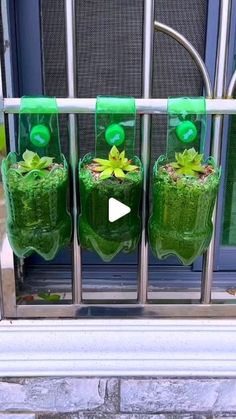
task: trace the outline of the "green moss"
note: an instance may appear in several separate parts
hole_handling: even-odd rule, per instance
[[[166,163],[165,159],[162,155],[157,161],[154,167],[153,200],[153,210],[152,215],[149,221],[149,237],[152,250],[155,255],[161,259],[173,255],[177,256],[182,263],[186,265],[190,264],[208,248],[212,234],[212,214],[219,184],[220,173],[217,169],[205,179],[205,182],[200,183],[198,178],[184,176],[175,182],[172,178],[161,166]],[[214,165],[213,161],[209,159],[209,164]]]
[[[92,161],[93,157],[90,153],[84,157],[79,166],[80,198],[81,196],[81,214],[79,218],[79,228],[80,242],[82,247],[90,250],[96,251],[104,261],[109,261],[121,251],[128,253],[133,251],[137,246],[140,235],[140,225],[139,208],[141,195],[142,181],[142,171],[140,159],[136,158],[132,161],[141,169],[136,172],[131,172],[127,174],[124,180],[120,181],[114,177],[102,180],[94,178],[91,172],[86,166]],[[129,214],[112,223],[109,222],[108,215],[108,202],[111,197],[116,199],[133,209]]]
[[[37,252],[47,260],[52,259],[56,254],[60,248],[69,244],[71,233],[71,218],[67,210],[68,171],[66,162],[64,158],[63,166],[57,166],[51,170],[47,176],[41,177],[38,170],[34,170],[26,175],[17,172],[12,166],[17,161],[18,157],[15,153],[10,153],[7,158],[3,160],[2,167],[2,172],[8,211],[8,217],[7,221],[9,241],[16,255],[20,257],[24,257],[28,256],[33,252]]]

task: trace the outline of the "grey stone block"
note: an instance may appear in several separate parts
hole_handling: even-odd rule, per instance
[[[148,413],[167,412],[171,413],[192,412],[200,413],[209,412],[231,412],[232,415],[236,410],[236,380],[232,379],[151,379],[122,379],[120,388],[121,394],[121,412],[143,412]]]
[[[0,382],[0,407],[1,411],[9,410],[14,411],[49,412],[74,412],[88,410],[97,410],[116,411],[117,405],[116,395],[118,391],[118,381],[114,379],[82,378],[32,378],[28,379],[12,380]]]
[[[236,419],[236,415],[226,414],[222,414],[224,415],[213,415],[213,418],[211,419],[227,419],[225,418],[230,419]]]
[[[35,414],[19,413],[21,414],[4,413],[0,413],[0,419],[36,419],[36,418]]]
[[[25,389],[21,384],[17,383],[0,382],[0,402],[1,410],[5,410],[3,406],[6,403],[10,405],[13,404],[21,405],[24,403],[25,399]]]
[[[44,416],[39,415],[37,419],[199,419],[191,415],[184,415],[180,414],[176,415],[162,414],[124,414],[120,413],[116,414],[108,413],[110,414],[105,414],[101,412],[99,413],[95,413],[79,412],[78,414],[54,415],[42,415]],[[206,418],[202,418],[200,419],[204,419]]]

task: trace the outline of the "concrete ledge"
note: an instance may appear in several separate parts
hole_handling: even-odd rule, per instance
[[[0,322],[0,376],[6,377],[43,376],[147,376],[189,377],[193,376],[222,377],[236,377],[236,320],[156,320],[152,319],[148,320],[83,320],[19,320],[9,321],[5,320]]]
[[[0,413],[0,419],[36,419],[36,418],[35,414],[31,414],[23,413],[18,414],[16,413],[17,414],[5,413]]]

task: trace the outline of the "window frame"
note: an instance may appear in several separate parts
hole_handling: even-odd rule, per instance
[[[21,320],[1,320],[0,325],[1,338],[0,343],[0,375],[5,376],[46,376],[87,375],[92,376],[97,375],[112,376],[116,375],[175,376],[236,376],[236,332],[236,320],[176,319],[137,319],[133,320],[123,319],[90,320],[86,319],[56,320]]]

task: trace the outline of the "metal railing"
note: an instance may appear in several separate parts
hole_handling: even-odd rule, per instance
[[[227,52],[229,37],[229,27],[231,8],[231,0],[222,0],[221,4],[215,84],[213,89],[208,72],[201,57],[188,40],[176,31],[165,25],[154,21],[154,0],[144,0],[143,67],[142,98],[136,100],[137,113],[142,115],[141,156],[144,168],[144,177],[142,207],[142,233],[140,243],[138,285],[137,297],[131,302],[127,299],[117,303],[95,299],[89,305],[83,297],[82,286],[81,252],[77,237],[77,227],[78,201],[77,190],[78,184],[77,174],[78,154],[76,113],[95,113],[96,98],[82,99],[76,98],[75,38],[75,0],[65,0],[66,41],[67,53],[68,98],[57,98],[59,113],[69,114],[70,161],[73,197],[73,227],[72,296],[72,304],[16,305],[15,275],[13,254],[7,239],[6,230],[2,231],[0,255],[1,271],[0,304],[2,300],[2,316],[10,318],[21,317],[46,317],[111,316],[150,317],[154,316],[169,317],[213,317],[217,316],[224,317],[236,316],[236,306],[226,302],[222,304],[211,302],[211,296],[215,241],[214,233],[210,246],[203,259],[203,268],[201,282],[201,296],[198,304],[153,303],[153,297],[148,298],[148,245],[146,229],[148,214],[148,200],[146,192],[148,188],[149,180],[151,143],[151,114],[167,114],[167,99],[151,99],[153,41],[154,29],[162,32],[172,37],[188,51],[196,64],[203,78],[206,92],[206,113],[213,115],[213,133],[211,153],[219,165],[221,160],[221,141],[224,118],[224,114],[236,114],[236,100],[231,98],[236,82],[236,71],[226,89]],[[0,113],[10,115],[18,113],[20,108],[20,98],[1,98],[0,105]],[[5,66],[8,71],[10,66],[9,50],[5,56]],[[7,18],[6,2],[2,0],[2,8],[3,18]],[[8,27],[4,25],[4,40],[8,39]],[[216,222],[217,214],[215,209],[213,217],[214,227]],[[2,86],[0,82],[0,96]]]

